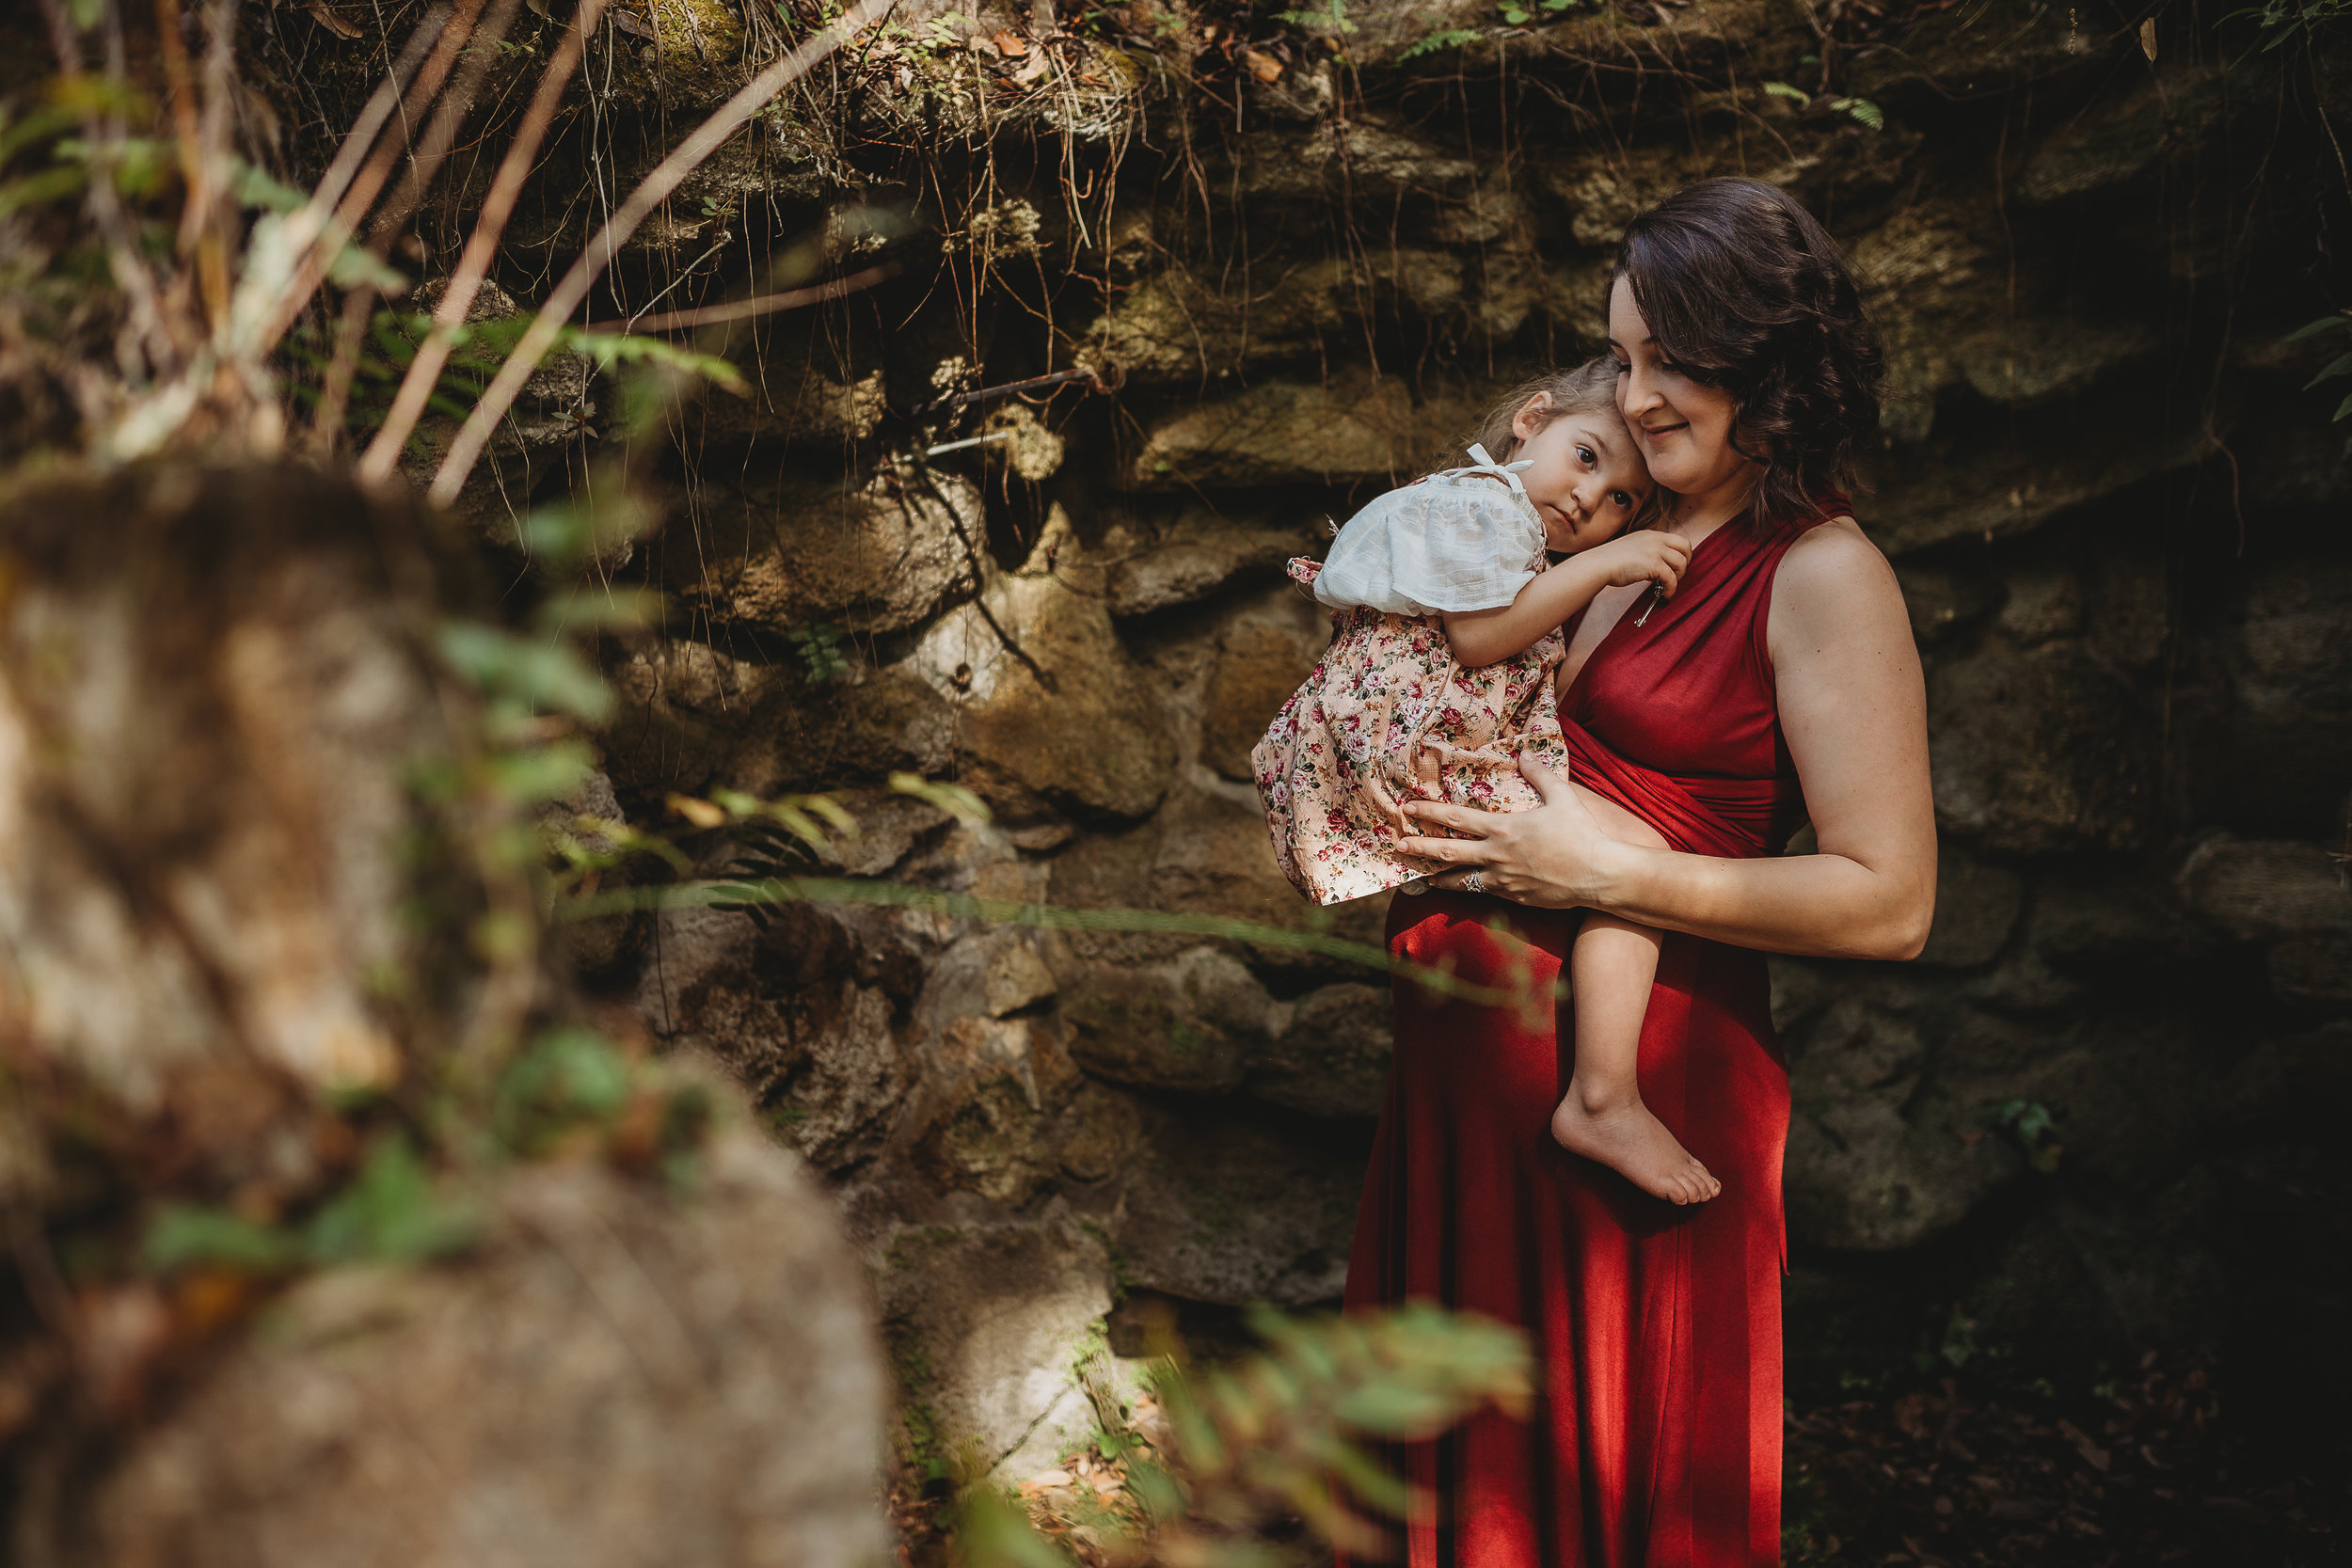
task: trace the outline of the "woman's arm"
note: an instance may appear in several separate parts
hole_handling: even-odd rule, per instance
[[[1658,582],[1662,596],[1670,596],[1690,558],[1692,546],[1677,534],[1643,530],[1577,554],[1550,569],[1537,574],[1509,605],[1489,610],[1444,614],[1442,620],[1455,657],[1463,665],[1475,669],[1518,654],[1584,608],[1602,588],[1648,581]]]
[[[1785,556],[1775,585],[1769,636],[1782,729],[1794,759],[1818,837],[1820,853],[1773,859],[1726,860],[1627,846],[1608,838],[1556,777],[1522,761],[1547,803],[1531,813],[1492,814],[1432,802],[1406,802],[1406,811],[1420,819],[1477,836],[1461,839],[1406,838],[1405,850],[1479,872],[1483,889],[1535,905],[1599,909],[1632,921],[1766,951],[1847,958],[1910,958],[1922,949],[1932,914],[1935,876],[1933,810],[1929,782],[1923,680],[1900,594],[1886,562],[1850,523],[1815,528]],[[1464,871],[1439,877],[1438,886],[1460,887]]]

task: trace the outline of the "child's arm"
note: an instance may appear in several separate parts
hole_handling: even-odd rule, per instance
[[[1662,597],[1670,597],[1690,559],[1692,546],[1677,534],[1644,530],[1575,555],[1534,577],[1507,607],[1443,615],[1444,628],[1458,663],[1474,669],[1518,654],[1583,608],[1603,587],[1655,581]]]

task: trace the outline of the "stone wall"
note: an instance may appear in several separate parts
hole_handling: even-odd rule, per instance
[[[2284,338],[2331,304],[2325,224],[2347,194],[2314,116],[2352,109],[2339,50],[2248,57],[2170,22],[2154,63],[2117,16],[1995,3],[1824,38],[1776,0],[1663,0],[1512,30],[1472,6],[1351,5],[1346,32],[1131,7],[1117,40],[1056,45],[1080,98],[1162,48],[1232,103],[1138,89],[1129,120],[1072,119],[995,54],[977,102],[911,54],[842,122],[882,127],[821,180],[779,120],[772,148],[719,174],[749,230],[853,207],[901,276],[848,307],[730,345],[760,391],[686,411],[665,467],[677,504],[628,567],[671,594],[673,634],[610,645],[625,711],[605,744],[620,802],[649,821],[671,791],[830,789],[865,825],[826,869],[1025,902],[1213,913],[1298,928],[1312,916],[1274,870],[1245,763],[1250,742],[1313,659],[1326,625],[1279,571],[1369,494],[1438,458],[1502,384],[1596,348],[1611,247],[1630,214],[1689,177],[1741,169],[1790,187],[1846,244],[1887,337],[1895,381],[1862,520],[1897,563],[1928,666],[1943,875],[1933,938],[1916,964],[1775,963],[1775,1007],[1792,1060],[1790,1351],[1800,1392],[1930,1355],[1998,1355],[2080,1380],[2144,1346],[2221,1351],[2256,1401],[2343,1389],[2344,1177],[2321,1152],[2352,1047],[2352,903],[2341,869],[2352,774],[2352,484],[2329,395],[2302,386],[2338,347]],[[968,1450],[1016,1474],[1090,1425],[1132,1302],[1166,1296],[1188,1312],[1335,1297],[1387,1049],[1382,994],[1361,971],[1283,948],[1178,935],[1038,931],[862,906],[675,912],[582,950],[600,984],[636,995],[660,1036],[726,1062],[837,1191],[880,1286],[916,1456]],[[946,389],[1115,360],[1124,386],[917,426],[905,411]],[[976,826],[883,786],[895,769],[962,781],[994,811]],[[1378,900],[1328,911],[1332,933],[1377,941]],[[1762,90],[1820,80],[1884,118]],[[1254,25],[1272,80],[1217,40]],[[976,105],[1003,117],[993,142],[954,142]],[[915,466],[913,449],[983,433],[1003,437]]]

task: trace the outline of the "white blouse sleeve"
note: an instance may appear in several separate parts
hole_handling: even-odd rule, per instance
[[[1377,497],[1342,528],[1313,585],[1315,598],[1335,610],[1361,606],[1391,613],[1419,615],[1487,610],[1510,604],[1543,565],[1544,531],[1516,475],[1525,465],[1495,465],[1481,447],[1472,449],[1477,466],[1445,472]]]

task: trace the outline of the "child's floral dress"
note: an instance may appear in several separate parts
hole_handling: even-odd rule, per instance
[[[1557,771],[1566,767],[1553,685],[1565,644],[1556,628],[1516,656],[1481,668],[1462,668],[1454,657],[1440,615],[1507,606],[1546,564],[1543,525],[1517,475],[1529,464],[1501,465],[1474,445],[1471,466],[1444,471],[1375,499],[1342,529],[1324,562],[1294,559],[1289,570],[1332,614],[1336,630],[1328,650],[1252,752],[1253,768],[1280,867],[1301,893],[1324,905],[1388,891],[1436,869],[1394,848],[1394,832],[1424,832],[1403,816],[1398,802],[1415,795],[1495,811],[1530,809],[1540,802],[1517,768],[1522,752]]]

